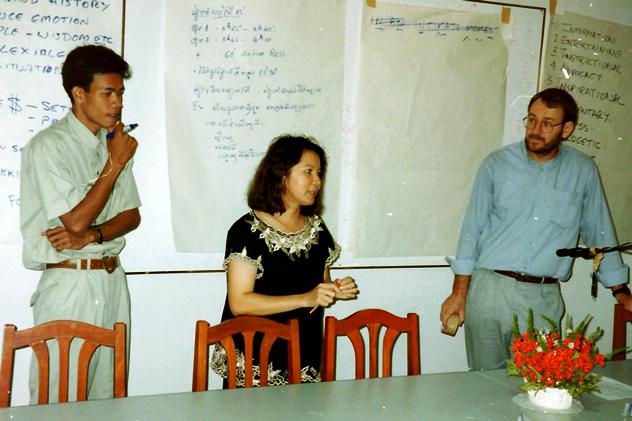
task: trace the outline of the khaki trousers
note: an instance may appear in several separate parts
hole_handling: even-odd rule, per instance
[[[478,269],[473,273],[468,292],[464,324],[467,359],[470,371],[505,368],[507,359],[511,359],[512,329],[513,314],[517,315],[521,333],[526,330],[529,307],[534,310],[534,326],[538,329],[549,328],[549,323],[541,317],[545,316],[559,323],[564,313],[564,306],[559,283],[545,285],[520,282],[490,270]]]
[[[49,269],[44,271],[37,288],[31,299],[35,325],[54,320],[76,320],[111,329],[115,322],[124,322],[127,326],[127,346],[129,356],[130,298],[125,274],[123,268],[119,266],[115,271],[109,274],[104,270]],[[113,398],[113,352],[111,348],[100,347],[95,351],[90,364],[88,378],[88,399]],[[59,360],[56,341],[49,341],[50,369],[49,403],[58,402]],[[69,400],[76,400],[76,364],[81,341],[75,339],[71,345],[69,379]],[[31,404],[37,404],[38,382],[38,362],[33,355],[31,363],[29,382]]]

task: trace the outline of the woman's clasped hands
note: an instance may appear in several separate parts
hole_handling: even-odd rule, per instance
[[[346,277],[341,279],[336,279],[333,281],[326,281],[319,284],[307,294],[307,306],[312,308],[313,312],[318,306],[327,307],[334,303],[334,301],[339,299],[346,300],[356,299],[359,291],[354,279],[351,277]]]

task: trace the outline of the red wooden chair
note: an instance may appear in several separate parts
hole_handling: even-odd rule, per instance
[[[407,347],[408,375],[420,375],[419,319],[417,314],[411,312],[405,317],[399,317],[380,309],[366,309],[357,312],[343,319],[339,320],[332,316],[327,316],[325,322],[325,330],[323,364],[323,381],[330,381],[335,380],[336,364],[336,344],[338,336],[347,336],[353,345],[355,356],[355,379],[361,379],[365,377],[365,344],[360,330],[366,327],[368,331],[369,351],[369,378],[378,377],[378,345],[381,327],[386,327],[382,345],[382,377],[392,376],[392,353],[395,341],[401,333],[407,333]]]
[[[77,401],[87,400],[87,378],[90,361],[97,347],[104,346],[114,348],[114,397],[118,398],[127,396],[126,383],[126,323],[116,323],[113,330],[106,329],[83,322],[68,320],[59,320],[45,323],[26,329],[18,331],[16,326],[9,324],[5,325],[0,373],[0,407],[9,407],[12,382],[15,350],[31,347],[38,361],[39,371],[38,404],[47,404],[49,400],[49,365],[50,357],[46,340],[57,340],[59,347],[59,383],[58,402],[68,402],[69,380],[69,354],[71,343],[75,337],[84,340],[79,352],[77,374]]]
[[[632,312],[626,310],[623,304],[615,304],[614,309],[613,336],[612,349],[626,349],[626,323],[632,323]],[[619,352],[613,356],[612,360],[626,360],[626,352]]]
[[[280,323],[266,318],[253,316],[239,316],[211,327],[207,321],[199,320],[196,324],[192,391],[204,391],[208,389],[209,345],[220,343],[226,352],[228,375],[228,388],[236,388],[237,369],[236,349],[232,335],[241,334],[244,340],[245,387],[253,387],[253,342],[255,333],[260,332],[264,335],[259,349],[260,379],[260,386],[268,386],[268,359],[271,348],[276,339],[280,338],[288,341],[288,383],[297,384],[301,382],[301,371],[298,320],[293,319],[287,324]]]

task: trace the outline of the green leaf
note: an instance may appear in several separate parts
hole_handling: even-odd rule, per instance
[[[632,348],[617,348],[615,349],[614,349],[610,352],[606,354],[605,355],[605,360],[612,360],[612,357],[617,354],[622,353],[622,352],[627,354],[628,353],[632,352]]]
[[[567,332],[572,332],[573,330],[573,323],[572,316],[568,315],[566,319],[565,326],[564,330],[563,335],[565,338],[567,336]]]
[[[575,332],[576,333],[586,337],[585,332],[589,324],[593,318],[592,316],[588,315],[580,322],[580,323],[576,329]]]
[[[512,323],[512,335],[513,339],[516,339],[520,337],[520,332],[519,327],[518,318],[516,314],[513,314]]]
[[[596,327],[598,328],[591,334],[586,338],[594,343],[595,343],[604,335],[604,331],[600,327]]]
[[[559,327],[557,322],[547,316],[543,315],[540,316],[549,324],[549,328],[550,332],[557,332],[559,335]]]
[[[534,331],[534,326],[533,309],[529,308],[527,326],[527,332],[529,333],[533,333]]]

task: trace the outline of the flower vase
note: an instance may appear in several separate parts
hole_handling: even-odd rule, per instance
[[[529,390],[527,393],[529,400],[534,404],[540,407],[548,409],[563,410],[569,409],[573,402],[573,398],[566,389],[552,388],[547,387],[539,390]]]

